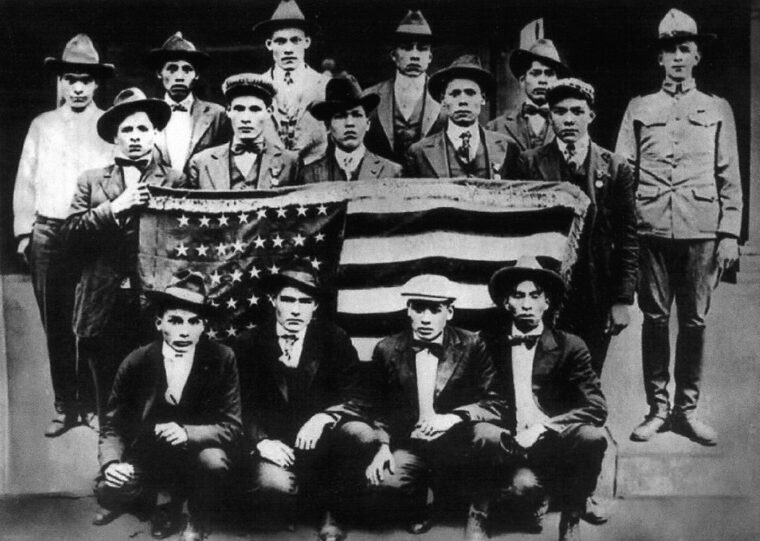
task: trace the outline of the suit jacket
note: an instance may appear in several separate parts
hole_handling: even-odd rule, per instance
[[[535,147],[531,145],[531,134],[529,122],[522,114],[522,105],[506,112],[502,115],[493,119],[486,124],[486,129],[507,135],[516,142],[521,151],[529,150]],[[543,140],[538,146],[549,143],[554,140],[554,132],[550,120],[547,119],[547,128]]]
[[[377,84],[364,90],[363,95],[374,93],[380,97],[379,105],[370,116],[370,127],[365,138],[365,143],[370,150],[392,161],[399,162],[404,159],[404,155],[398,156],[394,151],[395,146],[394,125],[393,115],[395,106],[394,81],[393,78]],[[421,139],[445,127],[445,117],[442,113],[440,104],[431,96],[426,86],[423,117],[421,124]]]
[[[341,171],[335,159],[334,148],[331,144],[324,156],[308,165],[304,166],[299,175],[298,184],[305,184],[339,180]],[[393,178],[402,177],[402,166],[396,163],[375,154],[367,149],[359,167],[357,180],[367,180]]]
[[[221,145],[207,149],[192,158],[187,167],[187,182],[190,188],[209,190],[231,190],[230,165],[230,142]],[[266,141],[264,151],[261,156],[261,163],[257,188],[263,190],[295,184],[298,172],[298,159],[296,153],[285,150],[277,143]]]
[[[444,129],[429,136],[410,146],[407,155],[405,176],[413,178],[449,178],[446,144],[446,134]],[[486,130],[481,128],[481,143],[485,145],[489,165],[488,179],[496,179],[515,178],[515,171],[519,154],[519,147],[506,136]]]
[[[589,288],[590,301],[605,313],[613,303],[631,304],[636,287],[638,268],[638,245],[633,173],[631,169],[623,158],[604,149],[591,142],[586,163],[587,173],[580,187],[592,201],[586,223],[586,241],[579,256],[579,265],[584,265],[582,285]],[[555,141],[536,149],[521,154],[518,163],[518,178],[538,180],[575,182]]]
[[[187,162],[182,164],[172,164],[166,143],[165,132],[157,139],[156,146],[160,154],[163,163],[175,169],[184,171],[187,164],[192,156],[208,148],[221,144],[230,139],[232,134],[229,120],[223,106],[195,98],[191,107],[192,129]]]
[[[76,288],[74,314],[74,330],[78,337],[97,337],[107,326],[114,315],[113,311],[122,282],[127,278],[133,288],[139,283],[137,273],[137,257],[140,209],[133,209],[117,220],[111,209],[111,202],[126,189],[121,168],[113,164],[104,168],[88,170],[78,179],[77,189],[70,207],[69,215],[61,230],[64,241],[71,252],[79,256],[74,259],[83,262],[80,280]],[[185,179],[179,172],[158,163],[155,156],[142,175],[142,180],[151,186],[185,187]]]
[[[318,413],[328,413],[339,421],[350,418],[365,419],[368,399],[363,389],[358,356],[347,334],[329,321],[313,320],[307,328],[298,369],[305,369],[307,376],[307,395],[298,399],[299,408],[291,395],[279,359],[282,353],[276,331],[276,322],[272,320],[241,335],[235,346],[241,374],[244,423],[247,438],[253,448],[262,439],[280,440],[292,445],[298,431],[309,418]]]
[[[533,364],[532,387],[535,404],[551,419],[547,427],[558,432],[571,423],[582,423],[603,426],[607,416],[607,406],[599,381],[592,367],[590,354],[584,342],[577,336],[547,326],[537,342]],[[502,324],[480,333],[505,383],[508,412],[506,427],[514,432],[516,427],[515,395],[511,355],[511,347],[507,342],[507,330],[512,325],[510,321],[506,326]]]
[[[230,449],[238,443],[241,433],[241,408],[239,378],[234,352],[226,346],[201,338],[196,347],[193,364],[178,406],[181,422],[187,432],[189,445],[197,449],[216,447]],[[163,341],[159,339],[135,350],[127,356],[117,372],[108,402],[104,425],[100,431],[98,459],[102,470],[111,462],[123,460],[140,436],[151,436],[153,430],[152,413],[163,398],[167,385],[162,349]]]
[[[448,325],[444,331],[443,347],[444,351],[443,358],[439,361],[434,396],[434,408],[437,414],[462,413],[472,422],[486,421],[501,424],[506,413],[507,406],[503,396],[503,385],[484,342],[474,333]],[[377,409],[377,423],[382,441],[407,440],[419,417],[417,382],[412,331],[407,330],[398,334],[387,337],[380,341],[375,348],[370,370]]]

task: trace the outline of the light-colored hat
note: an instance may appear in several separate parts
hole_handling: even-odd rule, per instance
[[[551,105],[568,97],[573,97],[582,99],[588,102],[589,106],[593,106],[595,101],[595,91],[593,86],[577,78],[560,79],[550,84],[547,89],[546,96],[547,103]]]
[[[480,59],[477,55],[471,55],[467,54],[461,56],[456,59],[447,67],[436,72],[430,77],[429,84],[430,92],[434,99],[440,101],[448,83],[452,80],[458,78],[474,80],[480,87],[482,93],[489,97],[494,97],[496,90],[496,80],[490,72],[483,68]]]
[[[114,64],[104,63],[100,63],[99,56],[90,37],[85,34],[77,34],[66,44],[60,60],[50,56],[44,59],[44,65],[58,74],[67,73],[91,73],[95,78],[105,79],[113,76],[115,69]]]
[[[429,42],[433,40],[432,30],[427,21],[419,10],[409,10],[397,27],[394,34],[397,39],[404,39],[419,40]]]
[[[138,87],[131,87],[121,91],[114,99],[113,105],[97,120],[97,131],[100,137],[109,143],[113,143],[116,132],[120,123],[128,116],[138,111],[144,111],[151,120],[156,130],[163,130],[171,115],[171,107],[162,99],[149,99]]]
[[[525,74],[532,64],[533,61],[538,61],[554,68],[560,78],[570,76],[570,69],[561,57],[552,40],[546,39],[539,39],[527,49],[517,49],[510,54],[509,64],[512,74],[518,79]]]
[[[169,37],[160,48],[153,49],[148,53],[147,60],[149,65],[154,69],[161,69],[166,62],[172,60],[185,60],[191,64],[197,70],[206,66],[210,59],[209,55],[204,52],[197,50],[194,44],[184,38],[181,32],[177,32]]]
[[[711,41],[717,38],[717,35],[712,33],[699,33],[696,22],[692,17],[677,9],[674,8],[669,10],[658,26],[658,38],[657,40],[660,45],[667,43],[687,41],[693,41],[702,43]]]
[[[530,280],[542,285],[551,298],[558,300],[560,295],[564,292],[565,285],[558,273],[542,266],[534,256],[528,255],[523,255],[511,266],[504,267],[495,272],[490,279],[488,288],[490,297],[496,305],[501,305],[511,288],[523,281]]]
[[[456,296],[454,292],[454,285],[446,276],[431,274],[423,274],[414,277],[407,281],[402,287],[400,295],[408,300],[418,300],[449,303],[455,300]]]
[[[270,19],[256,24],[253,28],[253,32],[257,37],[266,39],[270,38],[275,31],[285,28],[300,28],[307,34],[313,34],[317,29],[316,25],[307,19],[295,0],[281,0]]]
[[[236,97],[244,95],[249,95],[256,96],[262,99],[269,105],[277,91],[269,81],[265,80],[259,75],[252,73],[240,73],[227,77],[222,84],[222,91],[227,102],[229,103]]]

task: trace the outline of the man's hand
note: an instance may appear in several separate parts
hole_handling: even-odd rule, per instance
[[[185,428],[173,422],[168,423],[160,423],[155,425],[154,433],[157,437],[173,446],[177,446],[185,444],[188,440],[188,436]]]
[[[134,479],[135,475],[134,467],[131,464],[125,463],[114,462],[109,464],[104,472],[105,480],[107,486],[113,488],[120,488],[126,483]]]
[[[396,466],[393,456],[387,444],[382,444],[370,464],[366,469],[365,474],[367,479],[371,485],[376,486],[380,485],[384,478],[384,472],[387,470],[390,474],[394,474]]]
[[[261,457],[283,468],[289,467],[293,465],[295,460],[294,450],[286,444],[278,440],[263,439],[257,445],[257,449]]]
[[[111,209],[114,215],[118,216],[131,209],[137,207],[141,207],[146,206],[150,198],[150,195],[147,184],[142,181],[136,184],[129,186],[115,199],[111,203]]]
[[[719,240],[716,252],[716,254],[719,270],[721,272],[729,270],[738,260],[739,256],[737,239],[732,237],[724,237]]]
[[[17,253],[25,265],[29,266],[29,262],[28,253],[30,241],[31,236],[24,236],[19,240],[17,248]]]
[[[605,333],[615,335],[617,335],[630,324],[630,312],[628,304],[616,303],[611,307],[606,326]]]
[[[296,437],[295,447],[301,450],[311,450],[315,448],[324,430],[327,425],[334,422],[334,418],[328,414],[322,413],[318,413],[311,417],[300,429]]]
[[[547,429],[543,424],[536,424],[531,426],[527,429],[517,434],[514,439],[519,445],[525,449],[530,449]]]
[[[410,437],[414,439],[419,439],[432,440],[442,435],[459,422],[462,422],[462,418],[455,414],[436,414],[432,416],[421,420],[420,419]]]

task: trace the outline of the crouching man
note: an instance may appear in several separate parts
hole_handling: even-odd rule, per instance
[[[181,526],[183,504],[187,501],[189,516],[181,536],[182,541],[202,540],[211,514],[219,509],[222,494],[227,493],[231,454],[238,445],[241,432],[241,411],[239,381],[235,357],[231,349],[202,337],[208,312],[202,275],[188,271],[180,271],[164,292],[147,292],[158,306],[155,325],[162,337],[132,352],[120,366],[110,396],[106,418],[99,441],[99,457],[101,473],[96,481],[95,491],[99,504],[106,509],[117,511],[130,504],[155,505],[151,522],[151,535],[158,540],[177,532]],[[95,525],[109,521],[109,515],[102,513],[95,518]],[[165,501],[158,506],[157,497]]]
[[[511,492],[519,496],[529,530],[540,531],[547,489],[558,497],[561,512],[559,541],[577,541],[579,537],[579,520],[585,509],[586,500],[594,491],[606,447],[603,425],[607,415],[606,403],[587,348],[578,336],[553,329],[549,315],[563,295],[564,284],[559,275],[542,267],[533,257],[521,257],[514,266],[501,269],[490,279],[489,292],[496,305],[507,311],[507,323],[482,334],[506,384],[510,416],[507,424],[512,433],[516,450],[507,473],[512,479]]]

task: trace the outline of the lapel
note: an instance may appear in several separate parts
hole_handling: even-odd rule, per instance
[[[539,148],[536,158],[536,167],[538,168],[541,178],[545,180],[554,180],[558,179],[562,180],[562,176],[561,171],[564,158],[563,158],[556,142],[552,142]]]
[[[462,343],[457,333],[447,326],[444,330],[444,336],[443,345],[444,355],[438,365],[434,398],[437,398],[446,387],[446,386],[456,371],[462,359]]]
[[[276,322],[270,321],[262,330],[262,338],[261,342],[262,350],[260,351],[262,363],[265,363],[266,369],[271,375],[280,393],[285,401],[288,402],[289,398],[287,383],[283,372],[277,369],[276,363],[280,363],[279,358],[282,354],[282,350],[280,349],[279,342],[276,331]],[[263,382],[254,382],[254,384],[263,385],[267,384]]]
[[[111,201],[118,197],[125,189],[125,186],[121,169],[113,163],[105,168],[102,178],[100,180],[100,186],[107,198]]]
[[[200,140],[207,130],[213,119],[213,115],[208,114],[209,108],[207,103],[199,99],[195,98],[191,107],[192,127],[188,156],[192,156],[193,153]]]
[[[445,128],[441,131],[437,132],[428,138],[423,139],[422,148],[422,152],[436,176],[439,178],[447,178],[449,175],[446,154]]]
[[[165,184],[166,180],[166,174],[164,168],[159,164],[159,160],[154,155],[151,163],[142,175],[141,180],[152,186],[161,186]]]
[[[382,178],[382,174],[384,167],[382,160],[376,155],[368,150],[366,151],[359,168],[358,176],[358,180],[365,180]]]
[[[589,142],[589,154],[587,160],[587,170],[586,179],[587,185],[585,191],[591,200],[591,204],[595,206],[601,194],[601,191],[605,189],[606,183],[609,179],[608,168],[608,160],[603,160],[601,148],[591,141]]]
[[[506,132],[511,136],[523,151],[528,149],[529,145],[529,137],[526,132],[527,126],[524,118],[519,113],[519,109],[513,109],[505,114],[504,120],[503,124]]]
[[[298,366],[306,372],[307,376],[307,382],[306,387],[310,388],[314,380],[316,374],[320,366],[320,362],[324,355],[324,342],[320,336],[319,329],[315,329],[315,325],[310,322],[305,335],[301,355]]]
[[[439,116],[441,107],[439,103],[433,99],[428,90],[428,83],[429,77],[425,75],[426,79],[424,97],[425,95],[424,111],[424,115],[422,119],[420,136],[425,137],[432,126]]]
[[[395,95],[393,89],[394,79],[390,79],[380,84],[376,93],[380,96],[380,101],[376,110],[379,122],[389,142],[391,150],[394,146],[393,113]]]
[[[404,390],[410,405],[417,410],[418,406],[418,397],[415,356],[412,346],[412,334],[410,329],[403,333],[396,346],[396,355],[399,380]]]
[[[265,149],[261,156],[261,162],[259,170],[259,176],[257,184],[257,189],[268,189],[280,185],[284,164],[282,154],[282,148],[269,141],[265,141]]]
[[[162,345],[162,341],[159,339],[151,343],[151,344],[146,352],[147,364],[150,374],[148,380],[151,386],[141,413],[141,420],[147,419],[162,390],[166,383],[166,378],[163,364]]]
[[[229,172],[230,163],[229,144],[225,144],[211,153],[208,160],[204,160],[204,167],[212,189],[217,190],[230,190],[230,170]]]
[[[180,403],[185,406],[191,404],[195,404],[199,401],[204,385],[208,382],[209,372],[209,363],[210,359],[207,339],[203,338],[197,344],[194,355],[193,364],[181,396]]]
[[[507,147],[506,142],[502,139],[495,139],[481,127],[480,129],[481,139],[484,143],[486,148],[488,161],[487,165],[488,173],[488,179],[493,179],[495,173],[500,171],[505,160],[507,151]]]
[[[554,333],[551,329],[545,328],[538,342],[533,364],[533,372],[532,384],[534,395],[538,390],[538,379],[543,379],[555,369],[558,363],[561,352]]]

